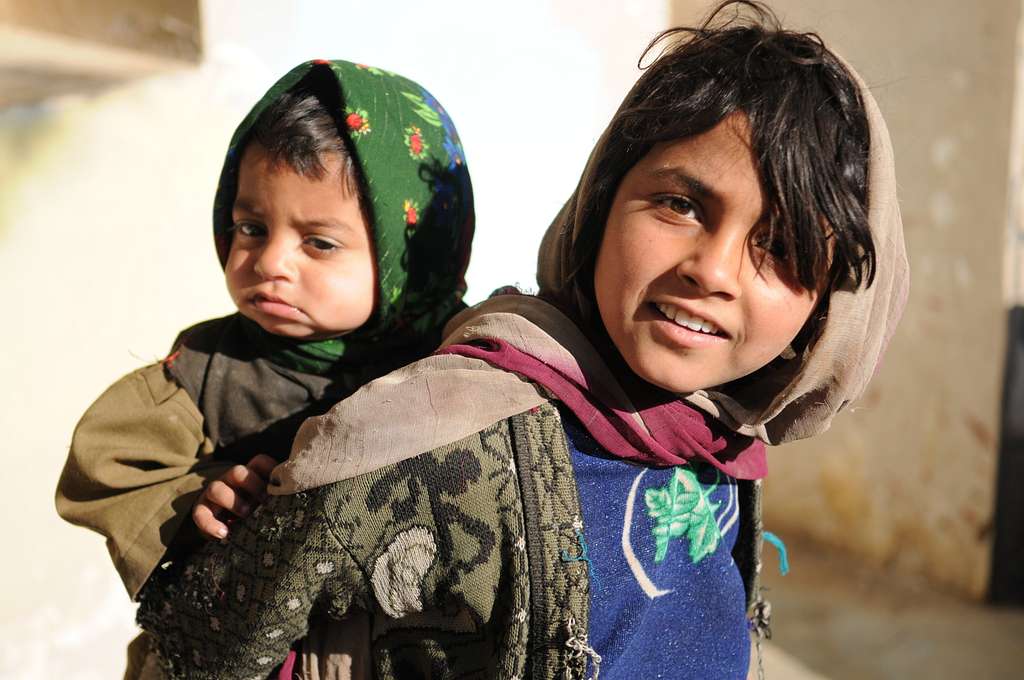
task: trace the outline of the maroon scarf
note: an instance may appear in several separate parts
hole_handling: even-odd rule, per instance
[[[768,472],[764,443],[753,438],[736,434],[713,418],[679,399],[667,399],[657,405],[637,409],[647,431],[636,422],[630,413],[599,401],[585,383],[580,383],[565,371],[544,362],[502,340],[489,338],[473,340],[470,344],[454,344],[439,350],[437,354],[453,354],[480,359],[496,367],[522,376],[542,386],[572,411],[592,437],[612,455],[647,466],[679,466],[692,459],[701,459],[734,478],[751,480],[764,478]]]

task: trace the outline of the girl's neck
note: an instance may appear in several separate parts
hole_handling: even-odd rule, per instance
[[[588,338],[637,410],[643,410],[663,405],[677,400],[678,396],[640,378],[629,366],[615,345],[599,318],[581,319],[578,315],[568,314],[579,327],[583,334]]]

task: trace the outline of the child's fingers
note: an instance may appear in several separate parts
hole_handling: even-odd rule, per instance
[[[193,508],[192,515],[194,523],[201,533],[208,538],[216,540],[222,539],[226,537],[228,533],[228,528],[226,524],[217,519],[214,510],[206,499],[204,494]]]
[[[239,517],[245,517],[250,513],[252,506],[237,490],[222,479],[211,482],[204,493],[204,499],[208,504],[222,508]]]
[[[247,467],[251,469],[261,476],[265,480],[269,480],[271,472],[278,465],[277,460],[270,456],[265,454],[258,454],[248,462]]]
[[[221,477],[221,481],[233,488],[244,492],[250,500],[259,503],[265,499],[267,482],[260,474],[246,466],[236,465]]]

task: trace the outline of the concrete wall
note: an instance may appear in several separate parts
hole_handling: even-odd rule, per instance
[[[58,99],[36,106],[0,110],[0,325],[4,328],[0,365],[3,388],[0,428],[4,433],[4,493],[0,494],[0,515],[6,519],[0,584],[0,678],[106,679],[120,677],[125,643],[133,633],[133,612],[98,536],[62,523],[53,512],[52,495],[74,424],[91,401],[119,375],[164,355],[178,330],[198,320],[231,311],[212,246],[210,208],[223,153],[234,126],[268,85],[289,67],[305,59],[336,56],[390,68],[423,82],[446,105],[460,129],[476,189],[479,226],[469,278],[469,300],[478,301],[499,285],[516,281],[532,286],[536,246],[545,227],[575,185],[589,150],[636,74],[635,60],[651,35],[667,24],[668,8],[662,0],[639,2],[594,13],[587,1],[526,0],[500,9],[468,0],[440,5],[412,1],[377,3],[318,0],[296,3],[219,0],[203,5],[204,61],[199,68],[142,80],[93,96]]]
[[[0,0],[0,22],[32,30],[56,34],[105,45],[163,57],[193,61],[198,58],[200,43],[199,18],[200,10],[198,0],[90,0],[86,3],[76,0]]]
[[[198,0],[96,0],[86,3],[75,0],[0,0],[0,108],[34,103],[49,97],[72,93],[94,92],[117,83],[178,69],[198,62],[201,43]]]
[[[903,323],[867,396],[850,412],[840,416],[827,435],[772,451],[767,489],[767,527],[782,534],[803,533],[878,565],[894,565],[975,597],[984,596],[989,572],[999,405],[1005,333],[1003,262],[1016,34],[1020,9],[1019,0],[965,3],[954,0],[861,0],[777,0],[771,3],[790,28],[816,30],[855,66],[868,82],[887,120],[894,144],[902,208],[912,270],[912,292]],[[673,22],[692,23],[711,3],[675,1]]]

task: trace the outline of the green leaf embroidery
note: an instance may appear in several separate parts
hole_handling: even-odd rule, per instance
[[[670,539],[686,537],[689,543],[689,557],[695,565],[717,548],[721,536],[715,515],[721,503],[710,500],[709,496],[717,486],[717,482],[706,489],[699,481],[695,472],[687,466],[676,467],[672,478],[666,486],[645,489],[645,501],[648,514],[656,523],[652,530],[656,548],[654,560],[658,564],[666,558]]]
[[[401,92],[405,97],[415,105],[414,112],[431,125],[435,127],[441,127],[442,125],[439,114],[427,104],[421,96],[407,92]]]

